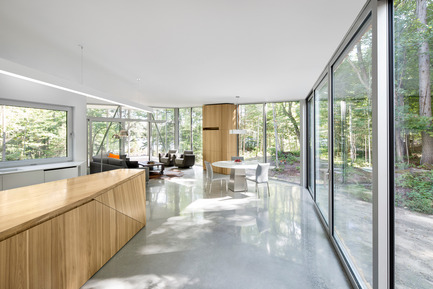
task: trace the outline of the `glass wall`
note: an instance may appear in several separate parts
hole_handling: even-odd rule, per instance
[[[153,159],[158,160],[159,153],[163,154],[167,152],[171,149],[175,149],[174,132],[174,109],[157,108],[159,109],[154,109],[154,112],[152,114],[152,135],[151,140],[152,148],[152,155]]]
[[[327,96],[323,81],[315,89],[315,108],[311,104],[311,98],[307,101],[308,111],[308,128],[307,137],[314,140],[314,147],[308,142],[308,176],[314,175],[315,183],[308,181],[307,186],[316,198],[317,205],[326,220],[330,209],[329,233],[342,254],[342,259],[347,266],[350,278],[362,288],[422,288],[433,288],[433,179],[433,119],[432,112],[433,52],[433,0],[405,1],[369,1],[335,56],[325,70],[333,72],[324,80],[332,84],[330,97],[332,106],[330,123],[332,146],[331,180],[322,180],[323,174],[328,172],[327,163]],[[322,200],[320,196],[332,198],[331,206],[327,208],[328,200]],[[394,37],[392,50],[386,47],[390,42],[388,37]],[[321,187],[327,183],[331,183],[331,190],[325,189],[321,192]],[[393,23],[392,32],[386,29],[388,23]],[[313,148],[316,162],[312,163],[311,157]],[[388,56],[394,69],[389,71]],[[387,80],[387,70],[393,78]]]
[[[314,186],[315,188],[314,181],[314,163],[315,165],[314,149],[314,96],[311,96],[307,101],[307,113],[308,117],[307,124],[308,125],[307,130],[307,137],[308,149],[307,158],[309,170],[307,170],[308,175],[307,178],[307,185],[310,192],[314,200],[315,199]]]
[[[263,126],[264,122],[263,117],[263,104],[249,104],[247,105],[239,105],[239,129],[245,130],[247,133],[239,135],[239,155],[244,156],[245,160],[256,160],[260,162],[264,162],[264,156],[263,152],[264,144],[263,132],[264,130]]]
[[[126,122],[124,127],[128,132],[128,137],[124,141],[125,148],[124,151],[129,157],[134,158],[143,158],[145,161],[145,156],[149,156],[148,143],[148,130],[149,122]]]
[[[433,76],[432,62],[433,42],[433,1],[394,1],[394,138],[394,196],[395,206],[394,210],[395,242],[395,288],[401,289],[406,288],[426,289],[433,287],[433,149],[432,104],[431,99]]]
[[[315,188],[316,202],[326,222],[328,223],[329,209],[329,159],[328,136],[328,81],[326,77],[318,87],[315,92],[315,137]]]
[[[171,149],[176,149],[176,142],[177,144],[175,129],[176,126],[175,111],[179,110],[179,141],[178,152],[182,154],[184,150],[193,150],[196,157],[196,164],[201,165],[202,161],[202,107],[174,109],[176,108],[154,108],[152,113],[124,108],[120,106],[106,105],[88,105],[89,131],[89,159],[91,159],[92,154],[109,151],[117,154],[125,154],[134,160],[158,160],[159,154],[165,153]],[[121,136],[121,131],[126,131],[127,135]]]
[[[90,117],[96,117],[115,118],[120,118],[121,108],[120,106],[112,105],[87,104],[87,116]]]
[[[280,102],[278,103],[270,103],[266,104],[266,118],[267,156],[266,161],[276,168],[269,171],[269,176],[278,179],[300,184],[300,132],[299,128],[300,118],[300,102]]]
[[[192,141],[191,136],[192,138],[191,127],[191,108],[179,108],[179,152],[181,153],[185,150],[191,150],[192,146]]]
[[[371,58],[372,44],[371,27],[355,41],[334,66],[333,83],[333,141],[334,153],[333,164],[334,172],[333,177],[334,185],[333,189],[334,197],[334,236],[345,255],[353,265],[355,272],[367,287],[372,288],[372,188],[372,113],[371,95],[372,91],[371,82],[372,62]]]
[[[122,154],[122,146],[121,139],[119,136],[119,132],[122,128],[122,122],[98,121],[90,121],[91,126],[90,128],[91,134],[88,136],[91,138],[89,142],[89,160],[92,156],[105,155],[111,153],[119,155]]]
[[[203,159],[202,154],[203,156],[202,149],[202,107],[193,107],[191,112],[192,114],[192,148],[196,158],[196,165],[202,165]]]

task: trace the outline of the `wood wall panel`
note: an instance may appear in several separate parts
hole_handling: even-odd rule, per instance
[[[207,105],[203,106],[203,160],[211,163],[224,160],[230,160],[232,156],[237,156],[237,135],[229,135],[229,130],[236,129],[236,105],[230,104],[222,104],[220,105]],[[215,173],[229,174],[231,170],[222,168],[212,167]],[[210,127],[218,127],[218,130],[205,130]],[[203,166],[205,168],[204,163]]]
[[[221,109],[221,105],[204,105],[203,108],[202,118],[203,120],[203,128],[206,127],[219,127],[221,120],[221,112],[220,114]]]
[[[236,129],[236,105],[226,104],[225,105],[221,105],[220,111],[221,115],[220,128],[221,130],[225,130]]]

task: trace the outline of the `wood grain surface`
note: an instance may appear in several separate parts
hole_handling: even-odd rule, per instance
[[[0,208],[1,228],[6,228],[3,232],[10,232],[11,223],[14,232],[18,230],[17,234],[7,237],[0,242],[0,288],[53,288],[79,288],[96,272],[145,225],[145,205],[146,199],[144,170],[117,170],[109,172],[67,180],[29,187],[0,192],[2,201],[8,201],[13,209],[6,210],[3,202]],[[53,203],[46,207],[55,208],[56,214],[46,209],[30,209],[37,204],[28,205],[16,196],[26,197],[30,203],[38,199],[43,205],[51,195],[48,189],[52,189],[51,194],[63,194],[63,198],[52,196]],[[23,214],[24,225],[16,224],[19,218],[13,214]],[[9,221],[4,217],[12,217],[14,221]],[[65,208],[59,209],[60,203],[64,204]],[[97,199],[108,200],[106,204]],[[83,202],[78,196],[88,201]],[[25,208],[30,211],[26,215]],[[59,187],[60,191],[54,190]],[[23,206],[18,210],[20,204]]]
[[[232,104],[221,104],[219,105],[207,105],[203,106],[203,160],[212,163],[217,161],[230,160],[232,156],[237,156],[237,135],[232,135],[228,132],[232,129],[236,129],[236,105]],[[213,172],[225,174],[230,174],[230,169],[218,168],[215,167]],[[209,127],[218,127],[218,130],[205,130]],[[202,168],[205,168],[204,163]]]

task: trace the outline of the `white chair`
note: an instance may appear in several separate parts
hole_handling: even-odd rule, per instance
[[[246,190],[248,189],[247,182],[248,181],[252,181],[256,183],[256,186],[255,191],[258,192],[258,184],[266,183],[267,185],[268,196],[270,196],[269,186],[268,181],[268,173],[270,165],[271,164],[265,163],[263,164],[258,164],[257,169],[256,167],[256,172],[255,176],[249,177],[246,178],[246,185],[245,183]]]
[[[244,157],[242,156],[232,156],[231,159],[232,161],[236,160],[240,159],[238,160],[244,161]]]
[[[206,168],[206,172],[207,182],[210,181],[210,188],[209,192],[211,192],[212,186],[213,181],[218,180],[222,181],[221,182],[221,186],[222,186],[222,182],[224,179],[226,186],[226,190],[227,192],[228,181],[226,178],[222,177],[215,177],[213,173],[213,169],[211,164],[209,162],[205,161],[204,161]]]

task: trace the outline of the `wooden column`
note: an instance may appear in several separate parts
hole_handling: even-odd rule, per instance
[[[229,134],[229,130],[236,129],[236,105],[232,104],[219,104],[217,105],[207,105],[203,106],[203,160],[211,163],[213,162],[225,160],[230,160],[232,156],[237,156],[237,135],[233,135]],[[214,171],[218,173],[227,174],[231,173],[229,169],[218,168],[214,167]],[[203,166],[205,168],[204,163]]]

